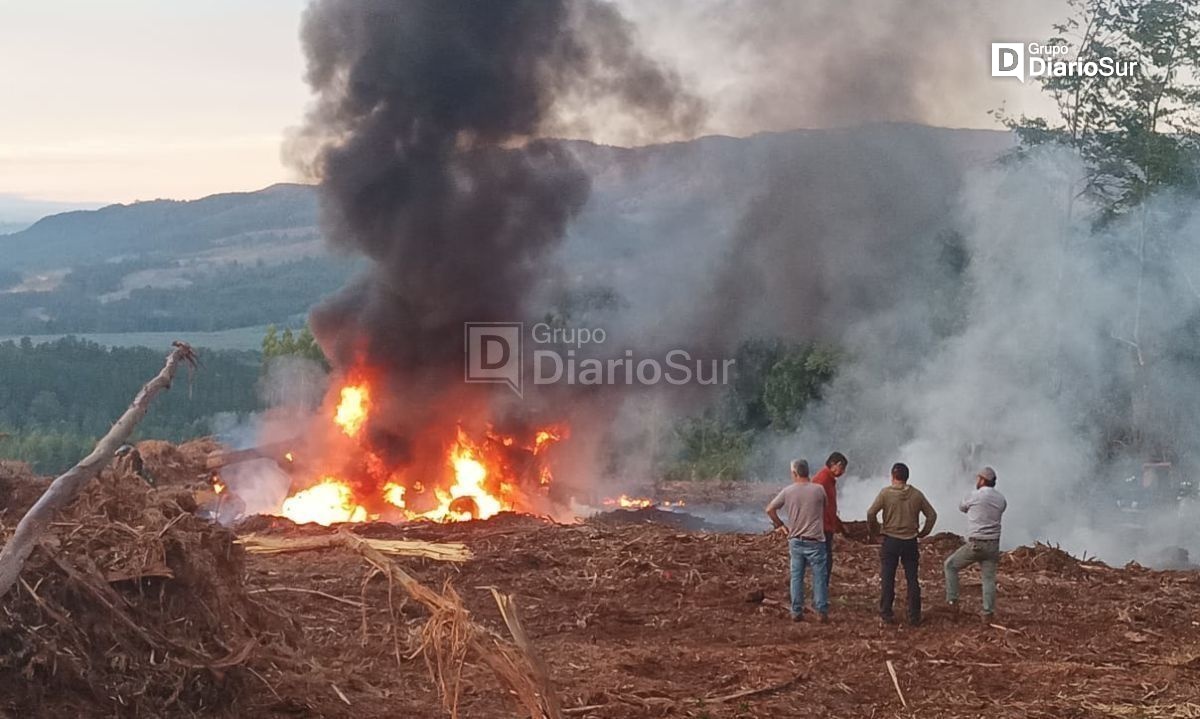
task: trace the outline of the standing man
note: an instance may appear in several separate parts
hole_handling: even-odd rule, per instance
[[[991,467],[984,467],[976,476],[976,489],[960,502],[959,510],[967,514],[968,523],[967,542],[945,560],[944,566],[947,602],[953,606],[957,604],[959,593],[959,572],[971,564],[978,562],[981,568],[983,617],[984,623],[991,623],[995,609],[996,579],[1002,516],[1008,505],[1004,496],[995,489],[996,473]]]
[[[803,621],[805,570],[811,564],[813,584],[813,603],[822,623],[828,622],[828,600],[825,545],[823,520],[826,498],[825,491],[810,481],[808,461],[796,458],[791,464],[792,484],[784,489],[768,504],[766,511],[776,531],[783,530],[789,542],[791,614],[793,622]],[[784,509],[787,521],[780,520],[779,509]]]
[[[921,601],[919,579],[919,556],[918,539],[929,535],[936,521],[936,513],[924,495],[917,489],[908,485],[909,467],[903,463],[895,463],[891,470],[891,483],[881,491],[869,508],[867,517],[869,533],[872,540],[881,532],[883,536],[881,548],[881,590],[880,611],[881,619],[888,624],[894,623],[893,609],[897,564],[903,564],[907,587],[909,624],[919,626],[921,618]],[[882,530],[876,517],[881,510],[883,515]],[[919,527],[919,515],[925,516],[924,527]]]
[[[812,479],[813,483],[823,488],[826,494],[825,510],[823,519],[826,550],[826,587],[831,587],[831,575],[834,558],[834,533],[845,536],[845,529],[838,515],[837,504],[837,479],[844,475],[848,464],[846,456],[840,452],[836,451],[829,455],[824,466]]]

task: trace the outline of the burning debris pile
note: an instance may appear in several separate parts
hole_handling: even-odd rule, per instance
[[[408,468],[390,463],[371,443],[366,430],[376,408],[375,392],[365,380],[340,387],[336,393],[337,403],[324,414],[332,419],[329,423],[313,422],[308,433],[306,448],[284,454],[285,464],[303,487],[285,499],[277,513],[299,524],[313,522],[324,525],[372,520],[401,521],[420,519],[451,521],[488,518],[502,511],[538,512],[546,502],[553,474],[545,461],[548,449],[566,436],[566,430],[551,426],[538,429],[526,440],[487,427],[478,441],[459,424],[440,467],[432,467],[429,474],[414,477]],[[307,459],[307,453],[321,447],[317,460]]]
[[[333,365],[333,382],[320,416],[306,428],[269,426],[266,434],[301,435],[290,474],[296,482],[276,512],[300,522],[353,522],[376,518],[426,518],[441,521],[488,517],[505,510],[546,511],[551,477],[544,456],[573,424],[569,397],[528,396],[518,404],[500,387],[463,382],[463,323],[521,321],[536,312],[535,299],[556,287],[553,254],[589,195],[590,180],[563,143],[541,139],[578,105],[605,102],[612,112],[632,113],[649,129],[692,127],[700,117],[697,103],[681,91],[678,80],[638,52],[630,25],[607,3],[542,0],[479,4],[423,0],[317,0],[306,11],[302,34],[315,104],[291,147],[294,161],[318,181],[325,233],[338,248],[367,256],[372,266],[356,281],[314,309],[310,318],[315,336]]]
[[[286,622],[252,599],[243,588],[243,556],[228,530],[196,518],[191,493],[177,489],[154,490],[134,475],[106,473],[55,523],[22,572],[19,586],[6,599],[0,623],[0,692],[9,708],[28,714],[90,715],[99,707],[114,715],[162,715],[178,712],[222,712],[236,704],[251,679],[243,665],[267,635],[282,633]],[[2,528],[5,542],[11,535],[11,525]]]

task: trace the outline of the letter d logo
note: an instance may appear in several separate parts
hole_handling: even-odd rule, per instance
[[[494,322],[478,323],[466,322],[464,326],[465,359],[464,380],[468,383],[498,383],[508,385],[518,396],[522,396],[522,323],[508,323]]]
[[[1020,43],[991,43],[991,77],[1015,77],[1024,84],[1025,80],[1024,45]]]

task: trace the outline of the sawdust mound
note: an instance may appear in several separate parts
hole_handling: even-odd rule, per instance
[[[178,452],[185,466],[193,468],[198,472],[203,472],[207,457],[211,454],[227,449],[213,437],[204,437],[185,442],[177,447]]]
[[[205,458],[209,451],[218,446],[214,441],[206,439],[192,441],[179,446],[160,440],[147,440],[137,443],[137,448],[144,462],[144,470],[160,486],[191,484],[206,477]]]
[[[1031,546],[1023,546],[1008,552],[1005,557],[1007,562],[1026,571],[1036,571],[1062,573],[1068,575],[1074,575],[1082,572],[1081,561],[1057,547],[1039,542]]]
[[[36,475],[27,463],[13,460],[0,460],[0,517],[5,523],[14,524],[23,513],[35,502],[49,484],[50,479]]]
[[[27,562],[19,585],[5,598],[0,624],[0,709],[40,716],[92,715],[99,707],[112,716],[177,716],[233,713],[252,678],[244,663],[263,646],[286,630],[286,621],[252,599],[243,588],[243,554],[228,530],[193,517],[186,492],[157,492],[135,477],[107,473],[91,484],[76,503],[53,523],[46,537]]]

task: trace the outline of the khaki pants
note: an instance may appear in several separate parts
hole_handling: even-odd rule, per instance
[[[944,564],[946,595],[948,603],[957,601],[959,593],[959,572],[973,563],[979,563],[981,568],[983,612],[987,614],[993,613],[995,609],[997,563],[1000,555],[998,540],[969,539],[965,544],[947,558]]]

